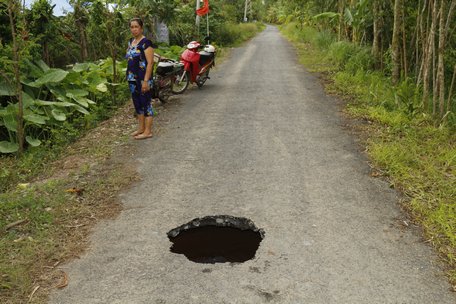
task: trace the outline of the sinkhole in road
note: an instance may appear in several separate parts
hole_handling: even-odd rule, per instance
[[[184,254],[191,261],[198,263],[241,263],[254,258],[257,250],[266,233],[262,229],[258,229],[250,219],[225,215],[220,215],[216,216],[208,216],[201,218],[197,218],[168,232],[168,237],[173,244],[170,249],[171,253]]]

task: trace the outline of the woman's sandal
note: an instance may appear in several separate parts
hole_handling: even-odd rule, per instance
[[[134,136],[134,139],[139,140],[153,137],[153,135],[151,134],[147,135],[141,134]]]

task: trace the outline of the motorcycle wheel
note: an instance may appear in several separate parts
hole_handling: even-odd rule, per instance
[[[176,78],[172,86],[172,92],[175,94],[182,94],[187,88],[189,84],[190,79],[189,77],[189,73],[186,71],[184,70],[176,74]]]
[[[157,91],[158,98],[162,104],[165,104],[168,100],[169,98],[172,94],[172,87],[173,85],[172,78],[162,78],[160,82],[158,83],[159,87],[159,88]]]
[[[201,76],[197,82],[198,89],[199,88],[201,88],[204,84],[208,78],[209,74],[209,70],[207,71],[202,75]]]
[[[167,93],[169,92],[160,92],[158,96],[158,98],[162,104],[168,103],[167,102],[168,100],[170,96],[171,95]]]

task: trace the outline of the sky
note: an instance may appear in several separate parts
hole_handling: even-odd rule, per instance
[[[50,0],[51,3],[56,5],[53,12],[54,12],[54,15],[59,16],[60,16],[64,15],[63,10],[70,11],[72,11],[72,9],[68,2],[68,0]],[[34,1],[35,0],[25,0],[26,6],[29,7]]]

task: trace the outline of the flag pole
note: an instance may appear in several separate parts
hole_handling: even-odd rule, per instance
[[[209,30],[209,16],[208,18],[209,14],[209,13],[206,14],[207,20],[207,35],[208,39],[207,43],[209,44],[209,39],[210,35]]]
[[[198,37],[199,35],[199,31],[200,21],[200,17],[197,13],[196,18],[196,22]],[[200,0],[196,0],[196,10],[199,10],[200,8]]]
[[[244,18],[244,22],[247,22],[247,14],[248,0],[246,0],[245,3]]]

